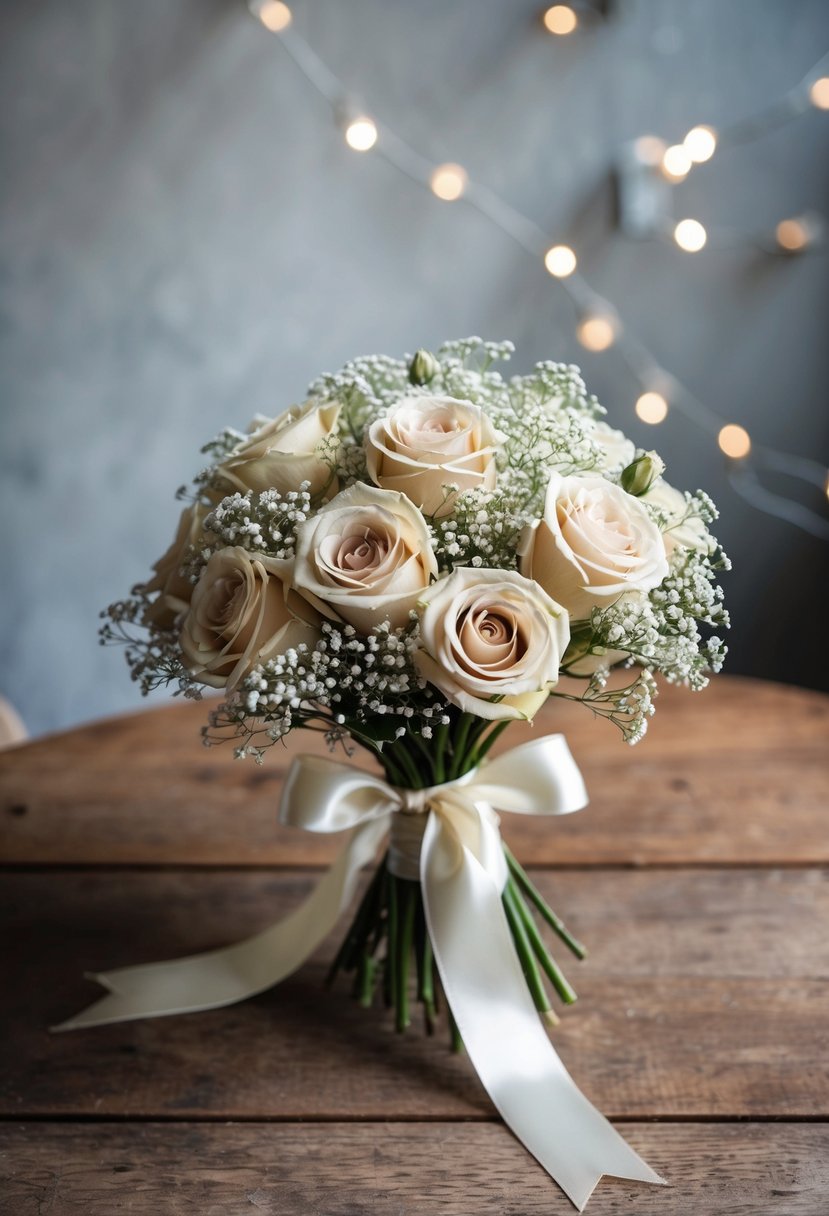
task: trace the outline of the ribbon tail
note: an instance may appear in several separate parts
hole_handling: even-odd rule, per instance
[[[269,928],[234,945],[178,959],[122,968],[90,976],[108,990],[108,994],[75,1016],[51,1028],[55,1032],[149,1017],[156,1017],[214,1009],[242,1001],[274,986],[300,967],[334,927],[340,915],[354,895],[360,869],[373,860],[380,841],[389,828],[386,816],[365,822],[356,828],[341,855],[308,897],[295,911]]]
[[[512,941],[497,885],[472,853],[433,812],[426,829],[421,857],[421,878],[427,924],[444,990],[474,1068],[505,1122],[581,1212],[603,1174],[663,1185],[665,1181],[643,1161],[579,1090],[551,1044],[532,1001]]]

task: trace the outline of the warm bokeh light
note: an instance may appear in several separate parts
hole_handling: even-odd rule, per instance
[[[583,318],[579,323],[576,331],[578,340],[588,351],[603,352],[613,345],[616,337],[616,324],[612,317],[601,314],[591,314]]]
[[[562,4],[556,4],[547,9],[543,17],[544,26],[551,33],[561,36],[570,35],[577,27],[579,18],[571,6]]]
[[[720,449],[729,457],[733,459],[741,459],[748,455],[751,447],[751,441],[748,433],[742,426],[735,424],[727,424],[719,431],[718,442]]]
[[[809,94],[810,101],[816,108],[824,110],[829,110],[829,76],[824,76],[815,80],[810,87]]]
[[[703,225],[695,219],[687,218],[678,222],[674,230],[673,236],[678,247],[684,251],[692,253],[700,251],[705,246],[707,239],[707,234]]]
[[[544,260],[547,271],[555,277],[564,278],[572,274],[577,267],[577,259],[575,253],[568,245],[557,245],[552,247],[546,252]]]
[[[647,391],[638,398],[635,405],[635,411],[640,420],[651,425],[660,424],[668,414],[668,403],[663,395],[655,391]]]
[[[662,158],[662,170],[665,176],[676,181],[683,179],[691,169],[693,163],[687,149],[682,145],[672,145],[666,149]]]
[[[789,218],[779,222],[775,230],[776,239],[781,249],[787,252],[800,252],[810,244],[810,233],[806,224],[800,218]]]
[[[462,166],[452,163],[448,163],[437,166],[431,176],[430,183],[433,193],[440,199],[446,201],[454,201],[461,198],[466,188],[468,177]]]
[[[634,143],[634,152],[637,160],[642,164],[653,166],[660,164],[665,154],[666,148],[665,141],[654,135],[644,135],[637,138]]]
[[[357,151],[366,151],[371,149],[377,141],[378,135],[376,126],[372,119],[364,115],[351,121],[345,131],[345,138],[348,146]]]
[[[262,24],[269,30],[273,32],[279,32],[287,28],[291,24],[292,16],[290,8],[280,0],[264,0],[257,10],[257,15]]]
[[[716,149],[717,139],[715,131],[711,127],[700,125],[691,129],[684,138],[683,145],[693,163],[704,163],[712,157]]]

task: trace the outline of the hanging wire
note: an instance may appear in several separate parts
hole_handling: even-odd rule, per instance
[[[708,433],[718,435],[727,421],[697,399],[673,374],[664,369],[644,344],[624,325],[615,306],[588,283],[580,272],[574,271],[565,277],[554,276],[560,289],[570,298],[578,315],[606,316],[615,326],[611,342],[640,385],[647,390],[656,387],[668,395],[670,406]],[[786,522],[819,539],[829,539],[829,522],[806,506],[764,488],[746,457],[727,461],[727,476],[732,489],[755,509]],[[535,260],[542,260],[552,242],[546,232],[484,184],[467,180],[458,199],[478,211]],[[288,24],[275,31],[286,51],[310,84],[330,104],[337,122],[343,124],[360,112],[345,85],[293,27],[288,10]],[[809,88],[829,61],[828,53],[790,90],[762,110],[722,129],[717,136],[718,147],[746,143],[810,109]],[[371,150],[411,180],[432,193],[432,173],[437,166],[388,127],[375,122],[378,138]],[[778,470],[792,477],[827,488],[827,468],[815,461],[761,445],[751,446],[751,460],[760,467]],[[268,0],[248,0],[249,11],[261,20]]]

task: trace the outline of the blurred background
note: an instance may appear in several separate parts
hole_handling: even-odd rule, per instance
[[[733,622],[726,670],[826,688],[827,541],[755,509],[736,493],[716,437],[672,407],[660,425],[646,426],[633,411],[643,387],[615,347],[592,353],[577,341],[574,305],[544,266],[466,202],[443,203],[378,155],[386,126],[433,163],[456,162],[557,242],[571,246],[590,285],[615,304],[622,322],[702,403],[748,431],[753,442],[825,463],[829,457],[828,246],[787,257],[762,247],[781,219],[811,213],[829,217],[829,113],[815,105],[746,142],[724,148],[667,192],[676,218],[694,216],[710,231],[705,249],[685,254],[670,240],[641,240],[619,231],[615,171],[626,144],[648,134],[675,145],[698,122],[722,128],[766,108],[807,74],[829,47],[829,7],[824,0],[620,0],[564,37],[548,33],[532,0],[294,0],[292,32],[305,40],[381,127],[379,148],[361,155],[348,147],[327,103],[240,0],[44,0],[0,5],[0,149],[3,192],[0,243],[3,573],[0,613],[0,688],[35,734],[138,705],[120,654],[97,646],[97,611],[139,581],[169,542],[179,513],[173,491],[202,466],[198,448],[227,423],[244,427],[255,412],[273,414],[301,398],[308,381],[359,353],[402,353],[473,333],[516,341],[516,372],[545,357],[579,363],[614,424],[664,456],[673,484],[709,490],[722,512],[717,530],[735,566],[725,582]],[[827,518],[825,490],[770,470],[763,484]]]

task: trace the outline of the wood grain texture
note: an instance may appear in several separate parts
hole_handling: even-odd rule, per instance
[[[701,695],[666,686],[648,736],[636,749],[624,747],[612,726],[596,722],[585,708],[553,700],[537,718],[534,735],[563,730],[582,769],[593,801],[587,811],[552,822],[509,816],[504,830],[519,855],[536,865],[570,864],[819,863],[829,861],[829,840],[824,811],[829,778],[829,696],[741,678],[718,677]],[[198,739],[206,708],[200,704],[183,703],[94,724],[0,754],[0,862],[33,864],[322,865],[336,854],[341,842],[277,826],[276,813],[284,773],[292,755],[324,748],[318,736],[300,732],[286,748],[275,747],[262,768],[234,761],[229,747],[205,750]],[[514,726],[501,747],[532,737],[531,728]]]
[[[14,1216],[69,1216],[127,1211],[136,1216],[249,1216],[250,1212],[278,1216],[431,1216],[570,1216],[574,1208],[503,1126],[450,1123],[417,1124],[235,1125],[102,1125],[23,1124],[0,1127],[0,1197]],[[668,1177],[669,1187],[657,1188],[606,1178],[600,1182],[589,1204],[590,1216],[707,1216],[718,1212],[739,1216],[817,1216],[824,1211],[829,1187],[829,1126],[799,1124],[690,1126],[635,1124],[621,1128],[633,1147]]]
[[[490,1119],[493,1110],[469,1064],[419,1032],[396,1037],[385,1010],[359,1010],[342,986],[328,996],[321,985],[334,938],[294,977],[252,1001],[214,1012],[52,1035],[44,1028],[89,1003],[101,990],[81,978],[84,971],[163,958],[237,940],[278,918],[306,894],[314,876],[256,872],[83,873],[9,875],[3,885],[0,918],[8,927],[7,1025],[0,1043],[0,1115],[284,1119]],[[589,961],[567,966],[582,999],[565,1013],[553,1041],[584,1091],[611,1117],[828,1117],[829,999],[829,883],[820,871],[741,870],[573,872],[539,875],[539,883],[593,948]]]

